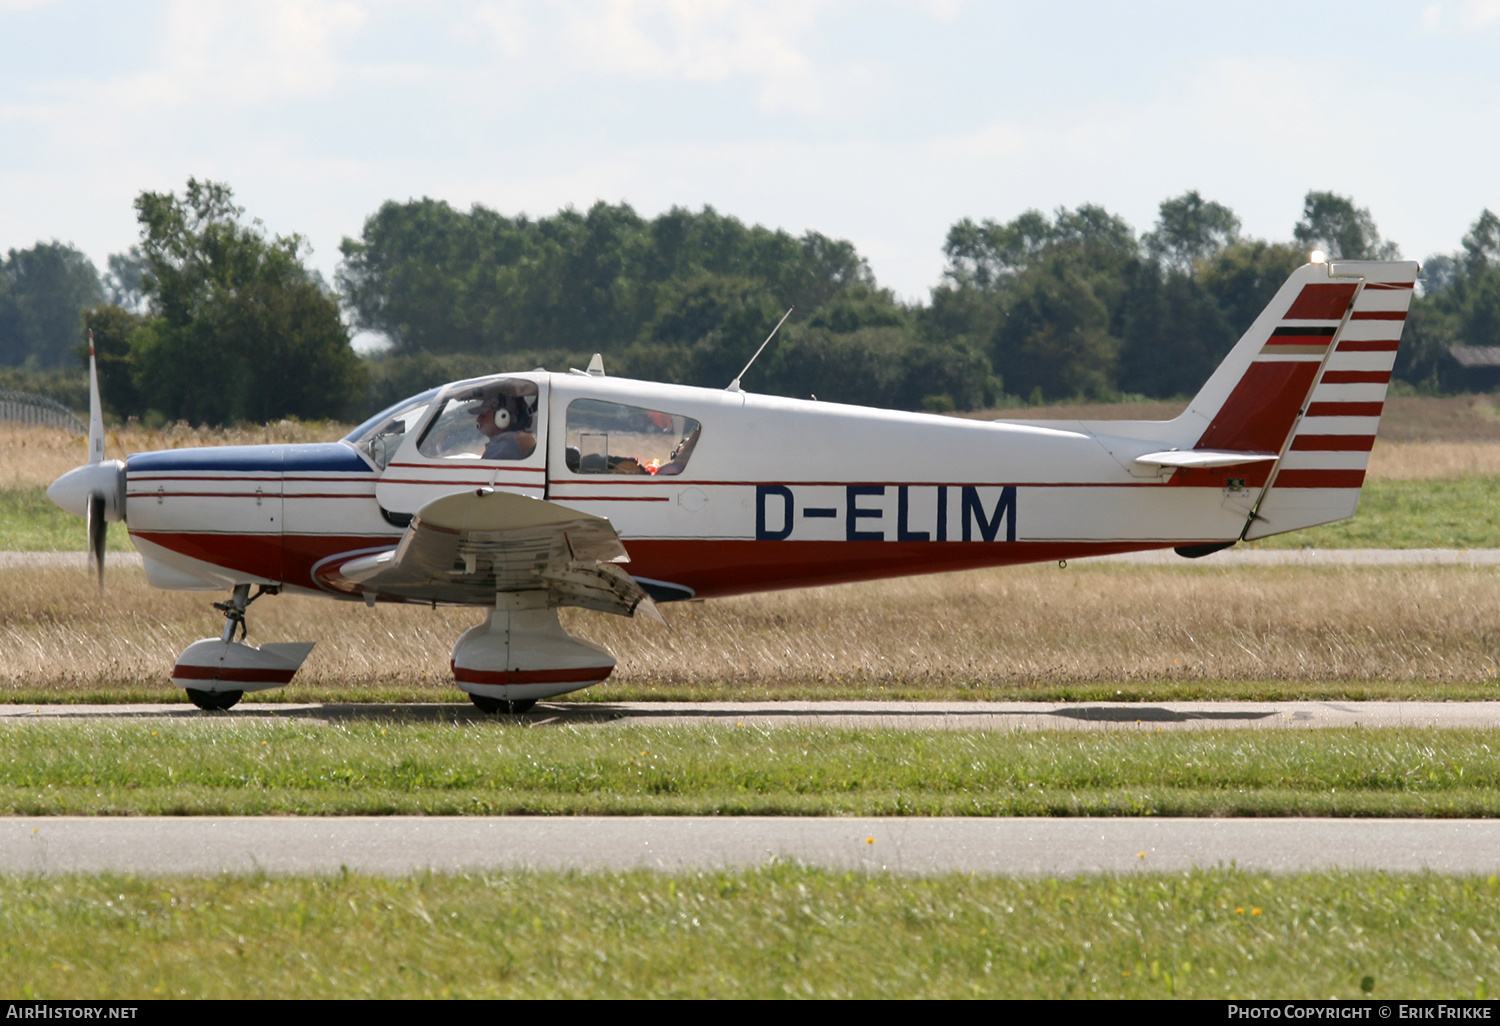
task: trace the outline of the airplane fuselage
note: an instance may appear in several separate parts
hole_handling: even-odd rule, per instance
[[[396,547],[412,514],[440,494],[490,487],[547,500],[610,520],[630,554],[629,572],[659,599],[701,597],[1229,540],[1238,536],[1259,483],[1242,469],[1181,485],[1159,468],[1133,464],[1132,457],[1159,445],[1147,423],[1134,440],[1103,439],[1080,424],[985,422],[618,379],[537,373],[503,376],[537,384],[536,450],[526,459],[426,457],[416,445],[404,444],[383,467],[352,438],[335,443],[172,450],[132,455],[126,463],[127,524],[154,585],[215,590],[246,582],[350,598],[364,594],[338,578],[342,562]],[[588,472],[569,459],[568,411],[580,401],[698,422],[701,434],[680,474],[642,472],[639,459],[624,472]],[[405,436],[410,443],[437,414],[435,398],[416,415]],[[653,440],[628,429],[615,435],[626,448]]]

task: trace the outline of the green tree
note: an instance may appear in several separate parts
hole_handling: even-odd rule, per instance
[[[1185,270],[1164,270],[1154,261],[1140,261],[1129,267],[1120,325],[1119,387],[1124,391],[1160,397],[1190,395],[1200,388],[1239,336],[1212,293]]]
[[[1306,262],[1307,253],[1298,246],[1261,240],[1246,240],[1229,246],[1200,269],[1197,280],[1218,305],[1235,341],[1245,332],[1268,304],[1295,269]]]
[[[70,245],[52,241],[21,250],[11,249],[0,265],[0,365],[26,366],[38,369],[60,368],[71,364],[82,333],[82,311],[104,298],[97,270],[87,256]]]
[[[267,238],[259,222],[245,223],[227,184],[190,179],[184,194],[142,192],[135,203],[143,235],[141,250],[150,267],[141,280],[153,314],[130,335],[130,358],[142,403],[167,417],[202,422],[263,421],[285,416],[313,418],[349,416],[363,397],[364,371],[352,349],[335,301],[301,262],[303,242],[297,235]]]
[[[440,201],[425,199],[403,204],[387,203],[367,221],[360,239],[344,239],[339,284],[356,324],[389,336],[397,353],[486,353],[499,357],[518,351],[617,353],[634,344],[659,343],[657,327],[692,290],[684,284],[711,278],[749,282],[782,309],[795,305],[798,320],[809,317],[848,288],[873,288],[869,268],[850,243],[809,232],[800,237],[740,222],[706,207],[698,212],[676,208],[648,222],[627,205],[596,204],[584,213],[569,208],[545,219],[510,218],[478,205],[465,214]]]
[[[1110,311],[1087,278],[1067,261],[1056,260],[1035,267],[1017,283],[1013,301],[995,337],[992,363],[1011,393],[1021,395],[1039,394],[1050,400],[1078,397],[1101,397],[1114,392],[1118,342],[1109,332]]]
[[[1155,230],[1142,238],[1148,252],[1168,268],[1191,275],[1198,263],[1214,258],[1226,248],[1239,240],[1241,224],[1239,218],[1227,207],[1216,202],[1203,200],[1197,190],[1161,202]]]
[[[1500,346],[1500,218],[1486,208],[1465,234],[1459,253],[1435,255],[1423,263],[1422,287],[1412,301],[1393,373],[1396,378],[1424,388],[1461,387],[1461,380],[1447,376],[1453,371],[1444,361],[1445,350],[1453,346]]]
[[[136,313],[145,312],[148,298],[143,285],[144,277],[149,271],[149,262],[136,244],[125,253],[111,254],[106,261],[108,269],[102,280],[106,301],[111,304]]]
[[[106,411],[118,417],[137,415],[144,411],[141,395],[135,384],[131,348],[132,337],[146,323],[147,317],[115,304],[99,304],[84,313],[84,327],[92,334],[95,346],[101,401]],[[86,363],[88,354],[87,342],[78,347],[79,356]]]
[[[1399,258],[1399,248],[1392,242],[1383,241],[1368,208],[1355,207],[1353,199],[1330,192],[1309,191],[1305,197],[1303,215],[1294,228],[1294,237],[1300,245],[1322,249],[1330,260],[1339,259],[1370,260]]]
[[[1471,274],[1487,268],[1500,268],[1500,218],[1486,208],[1462,240],[1464,266]]]

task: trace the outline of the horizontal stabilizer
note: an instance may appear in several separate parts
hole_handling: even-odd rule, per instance
[[[1252,452],[1206,449],[1202,450],[1175,450],[1154,452],[1135,457],[1135,462],[1173,468],[1214,468],[1275,461],[1279,456],[1273,452]]]

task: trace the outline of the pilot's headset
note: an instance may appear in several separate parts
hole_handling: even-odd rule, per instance
[[[494,425],[501,431],[524,431],[529,428],[532,418],[532,411],[526,398],[514,396],[498,396],[489,400],[485,405],[495,405],[492,415]]]

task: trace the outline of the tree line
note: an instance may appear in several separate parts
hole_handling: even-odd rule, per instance
[[[105,404],[114,416],[213,423],[300,418],[354,418],[445,380],[510,370],[580,366],[600,351],[611,374],[723,388],[789,307],[791,316],[744,382],[750,390],[888,407],[945,411],[1060,400],[1185,396],[1197,389],[1294,268],[1316,247],[1335,260],[1398,256],[1366,208],[1337,193],[1310,191],[1286,241],[1246,238],[1232,209],[1191,192],[1161,202],[1155,224],[1143,234],[1099,205],[1026,212],[1009,222],[960,220],[946,233],[944,275],[925,302],[902,302],[880,284],[853,244],[811,231],[798,235],[745,223],[707,207],[644,218],[626,204],[599,204],[535,219],[428,199],[385,203],[341,249],[343,260],[332,286],[308,268],[302,238],[270,235],[237,205],[227,184],[191,179],[181,193],[142,192],[135,203],[142,241],[128,252],[110,256],[103,274],[77,249],[54,241],[8,252],[0,267],[0,387],[30,387],[79,406],[84,331],[94,330]],[[1396,371],[1397,378],[1422,389],[1439,390],[1445,346],[1500,344],[1500,219],[1485,209],[1455,253],[1428,258]],[[351,330],[378,331],[391,342],[383,353],[361,359],[350,346]]]

